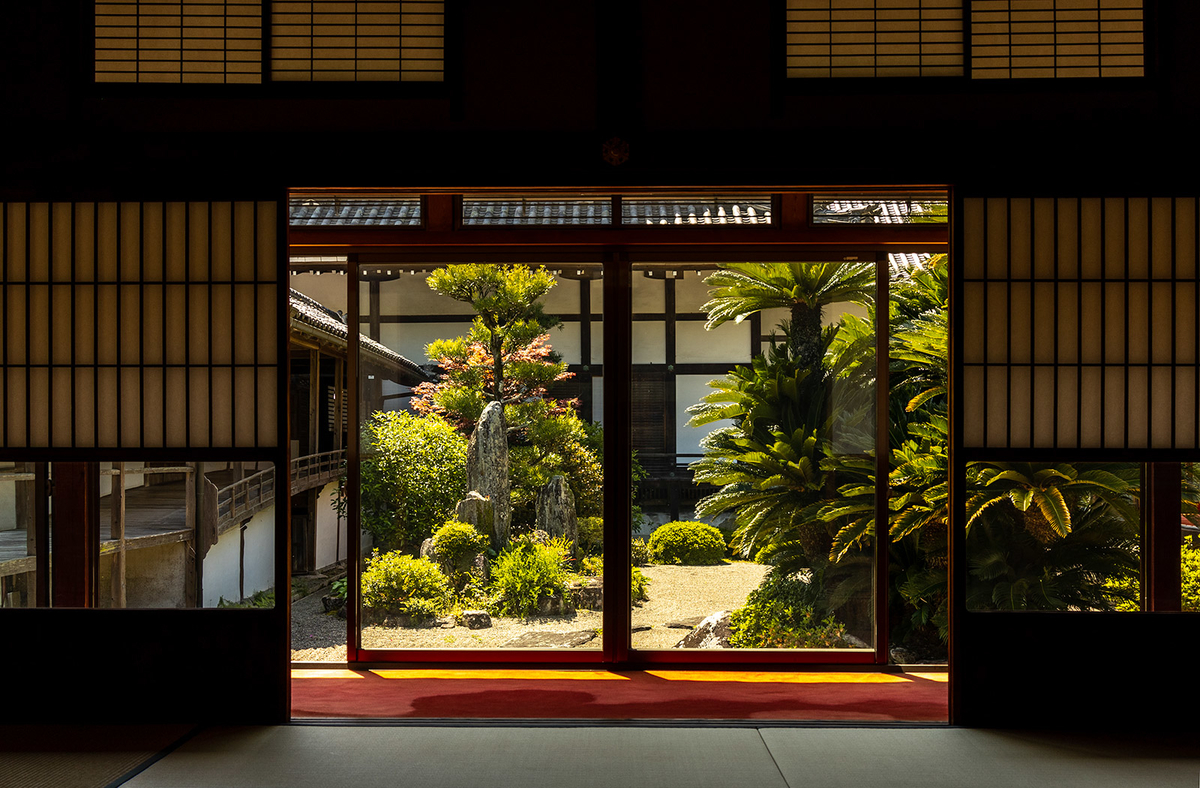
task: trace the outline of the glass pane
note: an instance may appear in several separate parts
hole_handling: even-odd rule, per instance
[[[1013,463],[975,462],[967,466],[967,607],[972,610],[1138,611],[1141,607],[1141,465],[1134,463]]]
[[[0,607],[36,607],[36,548],[34,522],[34,463],[0,463]]]
[[[360,407],[362,572],[361,644],[364,649],[477,648],[600,648],[603,570],[602,429],[598,422],[600,378],[591,371],[599,357],[598,266],[479,265],[376,267],[360,270]]]
[[[736,263],[705,266],[679,263],[642,265],[634,276],[633,431],[638,463],[635,501],[643,523],[631,552],[647,585],[647,600],[633,612],[632,648],[871,649],[874,641],[873,550],[875,412],[874,263]]]

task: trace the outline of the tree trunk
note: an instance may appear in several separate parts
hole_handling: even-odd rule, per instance
[[[796,303],[791,306],[791,340],[793,355],[806,369],[815,369],[822,360],[821,337],[821,306],[813,307],[803,303]]]

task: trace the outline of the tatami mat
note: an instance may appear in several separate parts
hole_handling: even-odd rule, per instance
[[[1200,748],[1179,739],[1077,736],[937,728],[748,728],[621,726],[590,727],[484,726],[293,725],[276,727],[211,729],[198,735],[126,783],[129,788],[274,788],[324,788],[338,784],[363,788],[482,786],[501,788],[652,786],[690,788],[748,786],[767,788],[859,788],[870,786],[937,788],[1012,788],[1017,786],[1069,788],[1195,788],[1200,782]]]

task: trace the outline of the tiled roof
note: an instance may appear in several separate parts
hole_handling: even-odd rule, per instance
[[[291,226],[419,226],[422,222],[420,197],[359,198],[339,197],[292,197],[289,201],[289,222]]]
[[[923,219],[927,221],[935,215],[944,218],[946,199],[897,200],[881,199],[842,200],[816,198],[813,207],[813,218],[816,223],[846,223],[865,224],[876,223],[899,224],[911,223]],[[941,208],[942,213],[936,214],[930,209],[935,206]]]
[[[629,225],[768,225],[772,223],[770,195],[735,198],[718,197],[669,199],[665,198],[627,198],[622,201],[622,223]]]
[[[573,226],[606,225],[611,223],[611,201],[607,198],[594,199],[560,200],[547,199],[539,200],[468,199],[463,200],[463,224],[467,226],[493,226],[502,225],[525,226],[554,225]]]
[[[319,332],[342,347],[346,346],[349,336],[348,328],[341,315],[329,309],[310,297],[293,289],[289,292],[289,300],[292,325],[305,333]],[[360,334],[359,339],[360,350],[376,363],[399,372],[406,377],[420,381],[434,380],[433,376],[416,363],[400,355],[378,342]]]

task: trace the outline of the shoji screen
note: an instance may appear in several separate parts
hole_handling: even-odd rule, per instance
[[[272,0],[271,4],[272,22],[271,69],[273,81],[443,81],[444,74],[444,0]]]
[[[262,23],[261,0],[97,0],[95,7],[95,81],[100,82],[223,83],[260,83],[262,71]]]
[[[786,0],[787,77],[806,77],[960,76],[963,72],[963,0]]]
[[[106,203],[0,203],[0,312],[0,448],[45,447],[277,447],[279,337],[276,206],[273,202]]]
[[[971,75],[976,79],[1027,77],[1036,78],[1138,76],[1144,75],[1143,0],[973,0],[971,7]]]
[[[1068,448],[1192,448],[1200,446],[1200,378],[1198,301],[1200,201],[1190,198],[1087,199],[971,198],[963,201],[963,415],[963,446],[987,448],[1061,447]]]

